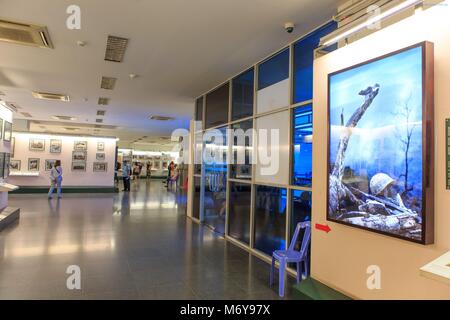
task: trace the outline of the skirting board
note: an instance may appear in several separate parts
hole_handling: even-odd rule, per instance
[[[64,187],[63,185],[62,189],[62,193],[116,193],[119,191],[117,187],[113,187],[91,186],[88,187],[84,186],[70,186]],[[24,186],[17,190],[9,193],[12,194],[23,194],[44,193],[48,193],[49,187],[34,186],[30,187],[28,186]]]
[[[1,210],[0,211],[0,231],[16,221],[20,218],[20,208],[7,207]]]

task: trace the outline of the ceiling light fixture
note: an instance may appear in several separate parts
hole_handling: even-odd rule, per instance
[[[340,41],[356,33],[385,19],[423,2],[423,0],[407,0],[373,17],[368,19],[364,19],[364,21],[333,37],[324,41],[322,45],[325,47],[327,47]]]
[[[68,102],[71,100],[70,99],[68,95],[52,93],[42,92],[33,91],[32,94],[34,98],[44,100],[48,100],[59,101]]]

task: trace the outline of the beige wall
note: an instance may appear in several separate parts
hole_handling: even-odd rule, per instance
[[[314,67],[314,102],[313,199],[313,223],[328,223],[333,230],[328,234],[314,230],[312,237],[312,276],[317,279],[356,298],[367,299],[450,299],[450,286],[420,276],[419,268],[444,253],[450,250],[450,191],[446,191],[445,176],[445,119],[450,117],[450,18],[450,7],[437,6],[400,22],[316,60]],[[426,40],[435,43],[435,126],[436,132],[435,219],[435,245],[425,246],[326,221],[327,149],[327,74],[408,46]],[[366,270],[369,265],[378,265],[381,269],[381,290],[369,290],[366,285],[368,276]]]

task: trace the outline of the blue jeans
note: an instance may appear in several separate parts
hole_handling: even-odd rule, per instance
[[[52,182],[50,189],[48,193],[48,197],[51,198],[54,191],[55,187],[57,187],[57,192],[58,198],[61,198],[61,182],[62,181],[58,180],[54,182]]]

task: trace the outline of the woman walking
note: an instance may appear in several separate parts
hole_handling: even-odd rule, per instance
[[[57,189],[57,195],[59,200],[61,197],[61,193],[62,173],[61,160],[56,160],[51,170],[50,175],[50,180],[51,184],[50,189],[48,193],[48,198],[52,200],[52,195],[56,186]]]

